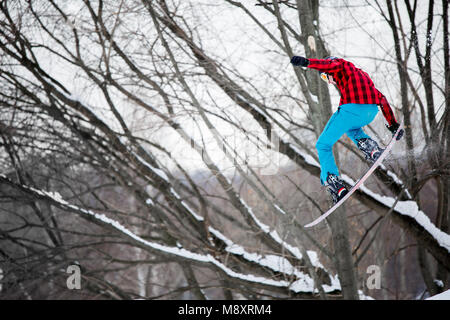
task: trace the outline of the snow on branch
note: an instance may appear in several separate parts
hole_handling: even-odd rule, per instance
[[[363,185],[361,185],[360,190],[367,195],[376,200],[385,206],[389,208],[393,207],[393,211],[398,214],[411,217],[421,226],[438,242],[440,246],[444,248],[450,253],[450,235],[444,232],[439,229],[431,222],[429,218],[424,212],[420,210],[416,202],[412,200],[402,201],[397,201],[393,197],[383,196],[376,193],[372,191]],[[351,178],[345,175],[341,175],[342,179],[346,182],[352,185],[356,183]]]
[[[304,290],[299,290],[303,292],[310,292],[309,285],[314,285],[313,279],[308,275],[294,268],[290,262],[286,258],[274,255],[267,255],[263,256],[259,254],[247,252],[243,247],[235,243],[213,227],[208,226],[208,232],[220,240],[226,245],[225,251],[240,256],[248,261],[256,263],[273,271],[283,273],[287,275],[294,276],[302,281],[297,283],[298,286],[303,283]],[[252,209],[241,199],[242,204],[250,214],[255,223],[259,226],[261,230],[265,232],[281,246],[296,257],[296,259],[301,260],[303,256],[299,249],[283,241],[275,230],[271,231],[269,226],[262,223],[253,213]],[[316,252],[312,251],[307,251],[307,253],[312,265],[316,268],[320,268],[327,271],[319,260]],[[331,281],[331,285],[323,285],[325,292],[331,292],[336,290],[340,290],[340,284],[338,279],[330,276]],[[201,222],[205,219],[196,213],[183,201],[182,203],[188,210],[194,218]],[[179,195],[171,187],[171,192],[179,199],[181,199]]]
[[[412,200],[408,200],[406,201],[398,201],[393,209],[394,213],[412,218],[419,225],[442,247],[445,248],[448,253],[450,253],[450,235],[442,231],[435,226],[424,212],[420,210],[416,202]],[[358,189],[367,196],[381,204],[387,208],[391,208],[397,200],[392,197],[382,196],[372,191],[363,185]],[[295,152],[297,152],[299,156],[303,157],[308,164],[312,166],[320,167],[318,163],[310,156],[302,152],[297,148],[293,148]],[[342,174],[341,177],[344,181],[350,185],[354,185],[356,182],[346,175]],[[392,177],[396,177],[396,175],[387,171]],[[396,181],[400,181],[398,177]]]
[[[293,282],[282,280],[277,280],[255,275],[239,273],[231,269],[210,254],[204,254],[196,253],[180,247],[169,246],[146,240],[131,231],[117,221],[106,216],[71,204],[64,200],[58,192],[50,192],[41,190],[28,186],[16,184],[4,175],[0,173],[0,181],[43,200],[49,201],[53,205],[61,209],[73,212],[96,223],[110,228],[139,244],[142,247],[159,254],[169,255],[199,263],[211,264],[230,277],[242,280],[247,282],[276,287],[286,288],[296,293],[316,293],[317,290],[314,285],[314,281],[307,275],[297,270],[284,258],[270,255],[265,257],[255,254],[251,254],[247,252],[241,247],[237,246],[218,231],[211,228],[211,232],[222,239],[228,245],[227,250],[231,253],[241,255],[248,260],[259,264],[263,267],[267,267],[275,271],[283,272],[289,275],[294,275],[298,278]],[[336,276],[332,281],[332,285],[323,285],[326,292],[340,291],[340,285]]]
[[[431,234],[434,239],[438,242],[440,246],[445,247],[450,254],[450,235],[437,228],[431,221],[427,215],[422,211],[419,208],[416,202],[411,200],[406,201],[398,201],[394,207],[394,211],[400,214],[411,217],[429,233]],[[380,195],[375,193],[364,186],[361,186],[360,189],[367,194],[371,196],[380,202],[389,207],[393,206],[395,202],[395,198]]]

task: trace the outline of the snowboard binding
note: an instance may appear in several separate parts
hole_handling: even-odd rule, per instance
[[[365,157],[365,158],[368,162],[373,163],[378,159],[383,152],[385,150],[378,146],[377,142],[369,138],[363,138],[358,140],[357,147],[364,153]]]
[[[348,191],[345,185],[342,180],[338,178],[335,174],[332,174],[328,173],[326,184],[327,189],[331,196],[334,204],[335,204],[341,200],[348,192]]]

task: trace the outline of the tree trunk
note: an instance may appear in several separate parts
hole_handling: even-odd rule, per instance
[[[348,226],[345,211],[345,206],[341,206],[328,220],[331,229],[335,258],[335,264],[341,284],[344,299],[350,299],[355,300],[359,299],[357,284],[357,278],[353,258],[351,252],[351,245],[348,236]],[[328,54],[324,43],[318,33],[319,12],[318,1],[303,1],[297,0],[299,18],[303,39],[306,39],[304,45],[307,57],[312,58],[322,58]],[[319,136],[329,119],[332,113],[330,96],[327,85],[322,82],[314,72],[307,72],[306,78],[310,92],[318,97],[319,104],[309,108],[317,136]],[[337,164],[339,165],[338,153],[335,147],[334,152]],[[311,43],[316,44],[311,47]]]

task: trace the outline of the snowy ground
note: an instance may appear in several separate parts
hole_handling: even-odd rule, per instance
[[[440,294],[427,298],[426,300],[450,300],[450,290],[448,290]]]

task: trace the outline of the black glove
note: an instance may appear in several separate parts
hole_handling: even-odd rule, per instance
[[[301,56],[293,56],[291,60],[291,63],[295,66],[300,66],[307,67],[309,64],[309,60]]]
[[[400,123],[395,123],[390,126],[386,125],[387,129],[392,132],[393,137],[396,133],[400,125],[398,124]],[[402,129],[401,128],[397,136],[396,140],[400,140],[402,137],[404,133],[404,130]]]

